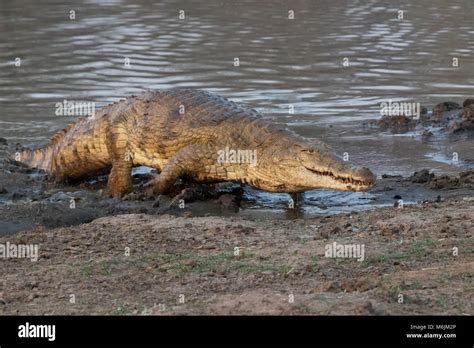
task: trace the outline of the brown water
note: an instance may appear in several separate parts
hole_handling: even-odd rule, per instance
[[[473,159],[474,142],[435,140],[422,143],[414,133],[399,135],[360,128],[360,122],[380,117],[380,103],[392,100],[418,102],[430,108],[436,103],[447,100],[461,102],[468,97],[474,97],[474,4],[472,0],[372,1],[319,0],[315,1],[155,1],[147,0],[84,1],[82,5],[75,5],[73,1],[2,0],[0,4],[0,137],[30,145],[44,144],[51,134],[73,121],[72,117],[55,116],[55,104],[64,100],[94,102],[101,106],[125,96],[149,89],[188,87],[206,89],[252,106],[274,121],[287,124],[302,135],[322,138],[340,154],[347,151],[351,161],[368,166],[378,174],[386,173],[407,175],[420,168],[451,173],[462,169],[465,159]],[[457,163],[451,161],[453,151],[458,153],[461,161]],[[76,20],[69,20],[69,10],[76,10]],[[21,57],[21,67],[14,67],[14,57]],[[458,57],[459,67],[452,67],[452,57]],[[288,19],[288,10],[294,10],[295,20]],[[398,19],[398,10],[404,10],[404,20]],[[180,9],[185,11],[185,19],[178,19]],[[239,57],[240,67],[234,67],[234,57]],[[345,56],[349,59],[349,67],[342,66]],[[130,67],[124,65],[125,57],[130,59]],[[289,114],[289,105],[294,105],[294,114]]]

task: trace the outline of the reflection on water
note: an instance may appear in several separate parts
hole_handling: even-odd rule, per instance
[[[322,0],[314,1],[215,1],[89,0],[78,6],[74,1],[1,0],[0,8],[0,137],[28,144],[41,144],[54,132],[72,121],[71,117],[54,117],[54,104],[63,100],[94,101],[100,106],[124,96],[150,89],[177,87],[201,88],[220,93],[236,101],[244,102],[264,113],[265,117],[287,124],[304,136],[324,138],[339,153],[348,152],[354,162],[363,163],[380,174],[387,172],[407,174],[422,166],[441,171],[456,171],[460,168],[438,158],[449,157],[452,151],[459,151],[461,159],[474,144],[463,142],[453,145],[421,143],[411,135],[398,136],[359,129],[358,124],[364,120],[379,117],[379,104],[387,99],[413,101],[429,106],[444,100],[459,101],[474,96],[474,46],[473,5],[471,0],[371,1]],[[15,56],[21,58],[21,67],[14,67]],[[459,58],[459,67],[452,67],[453,57]],[[70,10],[76,10],[76,19],[69,20]],[[295,20],[287,19],[290,8],[295,14]],[[185,19],[178,18],[180,9],[184,11]],[[240,67],[233,66],[236,56],[240,62]],[[294,114],[289,114],[289,105],[294,105]],[[403,10],[403,20],[398,19],[399,10]],[[126,57],[130,62],[129,68],[124,64]]]

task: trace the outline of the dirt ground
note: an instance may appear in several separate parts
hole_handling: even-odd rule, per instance
[[[57,229],[36,228],[0,238],[0,243],[39,244],[39,258],[36,262],[26,259],[5,259],[0,262],[0,314],[375,314],[474,314],[473,302],[474,244],[474,200],[470,197],[400,208],[387,208],[336,216],[324,216],[290,221],[244,220],[233,217],[179,217],[168,215],[131,214],[99,218],[89,223]],[[325,256],[325,246],[334,242],[345,244],[364,244],[365,256],[363,262],[353,258],[330,258]]]

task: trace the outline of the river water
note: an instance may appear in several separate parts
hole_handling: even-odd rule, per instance
[[[28,145],[42,145],[55,132],[73,121],[73,117],[55,116],[55,104],[64,100],[94,102],[100,106],[146,89],[185,87],[206,89],[255,108],[267,118],[287,125],[301,135],[323,139],[339,154],[348,153],[350,161],[367,166],[379,175],[384,173],[408,175],[421,168],[430,168],[438,172],[453,173],[463,169],[467,160],[474,158],[472,141],[447,141],[443,139],[421,142],[416,133],[394,134],[361,127],[362,122],[380,117],[380,103],[390,100],[418,102],[430,109],[435,103],[450,100],[460,103],[466,98],[474,96],[474,4],[472,0],[366,1],[329,0],[305,1],[215,1],[87,0],[78,5],[73,1],[1,0],[0,8],[0,137]],[[452,161],[452,153],[457,151],[460,161]],[[21,66],[15,66],[15,58],[21,58]],[[453,58],[457,58],[458,66],[453,66]],[[289,19],[291,9],[295,19]],[[76,17],[71,19],[71,9]]]

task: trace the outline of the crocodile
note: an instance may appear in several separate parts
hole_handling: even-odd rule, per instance
[[[150,196],[167,193],[178,178],[184,177],[200,183],[211,182],[237,181],[268,192],[298,193],[319,188],[342,190],[365,191],[373,186],[375,177],[369,169],[353,167],[338,157],[321,141],[300,137],[285,127],[265,120],[258,111],[237,104],[221,96],[201,90],[185,89],[171,89],[156,91],[147,91],[137,96],[132,96],[99,109],[92,116],[79,118],[75,122],[53,136],[47,145],[35,150],[23,149],[17,153],[16,160],[29,166],[43,170],[59,180],[76,180],[101,173],[109,173],[107,185],[109,194],[120,199],[133,191],[132,180],[132,167],[145,166],[156,168],[160,174],[147,182],[145,192]]]

